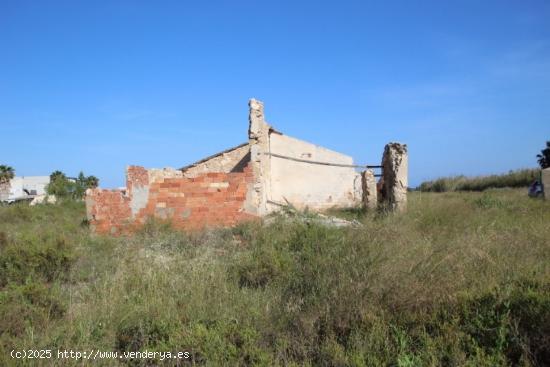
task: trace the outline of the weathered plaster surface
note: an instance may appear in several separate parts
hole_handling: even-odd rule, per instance
[[[299,208],[324,209],[332,207],[353,207],[361,204],[361,196],[358,191],[360,187],[360,177],[354,168],[322,165],[295,161],[270,155],[271,167],[269,180],[270,184],[270,200],[274,202],[283,203],[287,201]],[[354,165],[352,157],[300,140],[282,134],[272,133],[270,137],[270,152],[276,154],[304,160],[350,165]]]
[[[362,172],[362,180],[363,190],[362,188],[363,196],[363,204],[366,209],[371,210],[375,210],[378,204],[376,179],[374,175],[374,170],[368,169]]]

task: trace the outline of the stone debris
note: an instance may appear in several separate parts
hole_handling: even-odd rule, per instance
[[[343,227],[353,227],[355,228],[363,226],[359,221],[355,220],[346,220],[338,217],[325,215],[320,213],[310,213],[306,214],[291,210],[286,209],[278,213],[278,215],[266,217],[263,224],[270,225],[275,222],[278,218],[282,217],[286,220],[303,222],[309,224],[317,224],[332,227],[342,228]]]
[[[351,221],[336,217],[332,216],[322,215],[324,214],[318,214],[318,216],[312,218],[312,222],[322,224],[327,226],[342,227],[360,227],[363,225],[359,221],[355,220],[351,220]]]
[[[33,199],[29,204],[30,206],[34,206],[40,204],[54,204],[58,201],[57,200],[55,195],[38,195],[33,198]]]

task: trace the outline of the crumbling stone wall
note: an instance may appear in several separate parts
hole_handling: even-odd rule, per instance
[[[151,217],[169,221],[176,228],[197,229],[207,226],[233,225],[242,220],[260,217],[278,209],[287,202],[299,208],[308,207],[314,210],[321,210],[333,207],[356,207],[363,203],[369,209],[375,209],[378,196],[393,209],[404,210],[406,203],[407,177],[407,146],[392,142],[386,146],[383,159],[383,178],[378,184],[381,195],[377,195],[377,185],[373,171],[368,170],[361,175],[355,169],[352,157],[297,139],[286,136],[273,129],[265,120],[263,103],[252,98],[249,102],[249,117],[248,142],[177,170],[173,169],[148,169],[131,165],[127,170],[127,184],[125,190],[112,190],[92,189],[87,191],[86,199],[87,213],[92,230],[98,233],[114,234],[130,232],[142,225]]]
[[[390,143],[385,146],[382,161],[383,176],[381,182],[381,192],[382,200],[389,210],[401,212],[406,210],[407,200],[408,178],[408,154],[406,145],[398,143]]]
[[[378,192],[376,180],[373,169],[368,169],[362,172],[362,180],[363,200],[363,204],[365,209],[370,210],[375,210],[378,205],[377,191]]]
[[[182,168],[183,176],[191,178],[210,172],[223,172],[225,173],[242,171],[246,165],[250,162],[250,148],[248,144],[244,144],[234,148],[230,149],[198,162],[190,166]]]
[[[249,188],[253,181],[251,168],[248,163],[241,172],[210,172],[186,178],[182,171],[170,169],[160,170],[156,169],[148,170],[142,167],[130,166],[127,171],[127,190],[110,190],[94,189],[88,190],[86,197],[88,218],[95,233],[110,234],[128,233],[142,225],[151,217],[168,221],[176,228],[189,229],[198,229],[209,226],[234,225],[240,220],[254,218],[244,211],[244,205]]]
[[[254,178],[253,185],[253,189],[249,193],[246,204],[246,211],[261,217],[269,212],[267,206],[269,194],[270,170],[270,160],[266,153],[269,153],[269,138],[271,127],[265,120],[264,110],[264,106],[262,102],[254,99],[249,100],[249,131],[248,129],[250,152],[252,173]]]

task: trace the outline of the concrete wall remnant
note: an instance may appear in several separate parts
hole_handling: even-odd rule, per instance
[[[382,169],[383,175],[382,180],[382,199],[388,208],[393,211],[402,212],[406,210],[407,200],[408,178],[408,158],[407,145],[393,142],[386,145],[384,150],[382,162]]]
[[[277,209],[277,204],[290,203],[298,209],[308,208],[318,210],[334,207],[352,207],[361,205],[361,195],[357,195],[355,191],[356,177],[360,176],[353,167],[353,158],[349,156],[300,140],[278,133],[272,133],[270,139],[270,150],[271,158],[270,177],[268,178],[271,210]],[[348,165],[350,167],[341,167],[307,163],[308,161],[315,162],[330,162],[336,164]]]
[[[126,188],[119,190],[89,189],[86,194],[87,215],[92,229],[95,233],[112,234],[129,233],[145,223],[151,217],[171,222],[174,227],[186,229],[199,229],[204,227],[233,225],[240,221],[258,218],[280,209],[282,205],[290,204],[298,208],[320,210],[336,207],[356,207],[361,205],[366,196],[366,206],[373,208],[376,201],[376,184],[372,170],[368,174],[368,185],[363,185],[364,177],[356,169],[352,157],[282,134],[266,122],[263,103],[252,98],[249,102],[248,142],[244,143],[179,169],[148,169],[138,166],[127,167]],[[401,164],[395,166],[397,175],[406,187],[406,174],[403,182]],[[399,203],[404,200],[397,192],[393,195],[399,198]]]
[[[255,99],[249,100],[249,128],[248,132],[252,170],[254,179],[253,184],[253,190],[250,191],[247,200],[247,211],[258,216],[262,216],[268,213],[267,204],[268,200],[270,161],[268,156],[265,154],[269,152],[269,144],[271,127],[265,120],[263,103]]]
[[[378,192],[376,180],[373,169],[368,169],[362,172],[362,179],[363,201],[364,208],[368,210],[373,210],[377,209],[378,205]]]

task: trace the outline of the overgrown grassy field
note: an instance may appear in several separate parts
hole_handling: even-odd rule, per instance
[[[518,188],[527,187],[536,179],[540,179],[540,169],[522,169],[508,172],[507,174],[471,177],[459,176],[438,178],[436,180],[424,182],[419,186],[419,190],[423,192],[437,192],[460,191],[483,191],[492,188]]]
[[[188,234],[174,231],[161,224],[151,224],[136,236],[116,238],[90,236],[84,221],[84,204],[72,202],[36,207],[17,206],[0,207],[0,365],[58,366],[176,365],[177,361],[111,360],[82,361],[70,360],[11,360],[11,349],[49,349],[121,351],[189,351],[192,358],[179,364],[219,366],[259,365],[267,366],[550,366],[550,202],[527,198],[525,190],[505,189],[475,193],[410,193],[408,213],[402,215],[366,214],[351,211],[340,214],[360,220],[362,228],[331,228],[280,217],[270,224],[251,223],[232,228]]]

